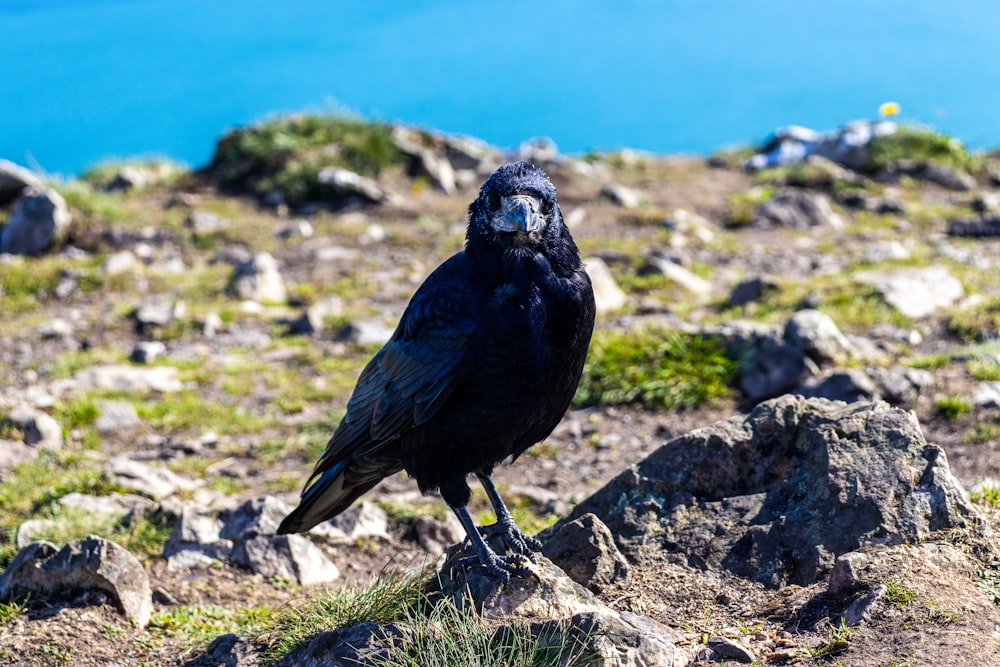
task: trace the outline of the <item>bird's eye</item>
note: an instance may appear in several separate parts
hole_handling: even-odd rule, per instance
[[[490,194],[487,199],[487,204],[491,210],[495,210],[499,209],[500,205],[500,198],[495,194]]]

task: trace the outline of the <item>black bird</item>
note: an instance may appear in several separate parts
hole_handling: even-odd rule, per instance
[[[470,209],[465,248],[434,270],[413,296],[391,338],[363,370],[341,421],[305,486],[299,506],[284,519],[277,533],[303,532],[341,512],[382,479],[403,469],[415,479],[422,493],[438,489],[463,526],[481,564],[505,582],[511,572],[521,572],[542,544],[516,527],[490,476],[496,465],[508,458],[514,459],[550,434],[566,411],[579,383],[594,324],[595,306],[591,284],[558,206],[555,188],[541,169],[522,162],[503,165],[488,178]],[[471,492],[466,480],[471,473],[479,478],[496,512],[497,523],[482,529],[486,535],[497,535],[514,555],[502,559],[486,543],[466,508]]]

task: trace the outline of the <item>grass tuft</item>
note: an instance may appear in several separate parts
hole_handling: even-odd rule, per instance
[[[326,166],[345,167],[363,175],[374,176],[403,159],[392,139],[390,125],[336,116],[306,115],[293,115],[280,117],[247,127],[231,131],[219,140],[209,169],[225,187],[250,190],[258,196],[278,188],[290,204],[297,204],[321,198],[321,186],[317,178],[319,171]]]
[[[902,126],[893,134],[877,137],[870,143],[868,169],[874,172],[903,160],[918,162],[936,162],[958,170],[975,173],[983,167],[983,158],[969,153],[959,140],[921,127]]]
[[[721,341],[715,338],[674,332],[657,328],[633,331],[599,331],[595,335],[575,400],[577,406],[636,403],[652,408],[668,410],[694,408],[730,394],[737,364],[727,358]]]

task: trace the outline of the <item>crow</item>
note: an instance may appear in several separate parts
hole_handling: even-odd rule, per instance
[[[549,435],[564,415],[580,380],[594,324],[595,305],[592,287],[558,204],[555,189],[545,172],[533,165],[517,162],[503,165],[488,178],[470,206],[465,247],[432,272],[414,294],[391,338],[363,369],[343,416],[303,490],[300,503],[281,523],[278,534],[303,532],[341,512],[385,477],[404,469],[416,481],[422,494],[437,490],[459,519],[482,566],[506,583],[510,574],[530,571],[524,559],[536,562],[532,552],[541,550],[540,542],[519,530],[490,476],[502,461],[514,459]],[[466,507],[470,499],[469,474],[478,477],[496,513],[496,523],[478,530]],[[498,537],[512,554],[501,558],[483,538]]]

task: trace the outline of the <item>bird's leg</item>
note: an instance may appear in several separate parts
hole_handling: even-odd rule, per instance
[[[541,551],[542,545],[540,541],[533,537],[527,535],[517,527],[511,514],[498,492],[490,476],[484,473],[476,473],[494,509],[497,519],[496,523],[490,526],[483,526],[482,531],[487,538],[498,535],[508,549],[525,557],[533,563],[537,563],[532,551]]]
[[[506,585],[509,581],[510,574],[516,574],[521,576],[534,574],[530,569],[507,560],[496,554],[486,543],[465,506],[451,506],[452,510],[458,518],[466,532],[478,560],[490,573],[498,578]]]

